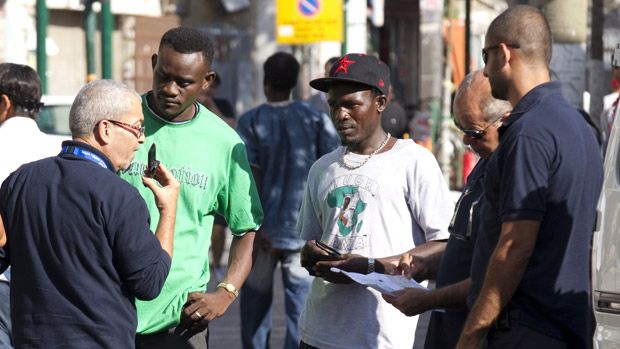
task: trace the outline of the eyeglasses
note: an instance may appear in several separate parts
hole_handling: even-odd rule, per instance
[[[111,122],[113,124],[123,128],[129,131],[134,134],[137,138],[139,138],[144,134],[145,130],[145,126],[141,126],[133,125],[119,121],[108,119],[107,121]],[[134,131],[138,132],[137,133],[136,135],[133,131]]]
[[[488,52],[491,50],[497,49],[501,46],[501,42],[500,44],[488,47],[482,49],[482,59],[485,65],[487,63],[488,57]],[[516,44],[506,44],[504,45],[510,48],[517,49],[521,48],[520,47],[520,45]]]
[[[464,129],[457,125],[456,124],[457,128],[467,136],[471,138],[476,139],[478,140],[483,138],[487,129],[491,126],[495,124],[503,118],[503,115],[497,118],[484,128],[482,130],[468,129]]]

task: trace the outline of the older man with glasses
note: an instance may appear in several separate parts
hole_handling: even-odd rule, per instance
[[[467,180],[467,185],[458,201],[449,227],[450,237],[440,263],[436,281],[436,289],[429,291],[411,288],[398,292],[392,296],[384,295],[385,299],[406,315],[411,316],[435,309],[445,309],[445,311],[433,311],[424,347],[439,349],[451,349],[455,346],[468,313],[466,302],[470,282],[469,275],[474,245],[480,225],[480,209],[483,192],[483,182],[488,159],[499,143],[498,128],[504,115],[508,113],[511,108],[508,102],[495,99],[491,96],[491,90],[488,80],[480,70],[466,76],[456,92],[453,106],[456,126],[463,132],[463,142],[474,150],[481,157]]]
[[[0,189],[0,235],[6,235],[7,242],[0,254],[0,271],[11,265],[14,271],[11,282],[11,317],[13,325],[13,340],[16,347],[41,348],[133,348],[137,322],[134,299],[150,300],[159,294],[170,269],[179,183],[163,165],[158,166],[152,178],[142,177],[143,184],[152,191],[159,207],[159,222],[154,235],[149,228],[150,217],[144,201],[136,189],[117,176],[117,172],[128,167],[144,138],[143,117],[140,97],[132,90],[117,82],[100,80],[89,83],[78,93],[70,112],[70,125],[73,141],[64,141],[59,155],[23,165],[4,181]]]

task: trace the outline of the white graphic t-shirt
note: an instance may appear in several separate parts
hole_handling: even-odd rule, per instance
[[[429,151],[410,140],[399,140],[390,151],[373,156],[364,166],[351,171],[341,165],[342,147],[320,158],[311,168],[298,226],[302,238],[306,240],[319,239],[343,253],[353,253],[375,258],[391,256],[405,252],[426,241],[447,239],[449,222],[453,212],[453,203],[443,176],[435,159]],[[382,299],[379,292],[357,284],[332,284],[321,278],[315,278],[300,320],[301,337],[305,343],[324,349],[375,348],[412,348],[414,339],[417,317],[408,317]],[[361,163],[367,156],[347,153],[348,162]]]

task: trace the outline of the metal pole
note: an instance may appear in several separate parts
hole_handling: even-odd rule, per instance
[[[101,42],[102,50],[101,54],[102,64],[102,79],[112,79],[112,42],[113,20],[113,16],[111,10],[111,0],[101,0],[102,9],[101,16]]]
[[[48,18],[49,18],[48,11],[45,0],[36,0],[36,17],[37,39],[37,50],[36,54],[37,64],[37,69],[41,84],[43,94],[47,94],[47,74],[46,39],[47,34]]]
[[[471,72],[471,49],[470,45],[471,45],[470,41],[471,33],[471,0],[466,0],[465,3],[465,61],[465,73],[468,74]]]
[[[93,10],[92,5],[94,1],[92,0],[88,0],[83,4],[85,5],[84,16],[84,23],[86,38],[86,46],[87,72],[86,81],[88,82],[92,81],[96,79],[95,54],[95,43],[96,19],[96,15]]]
[[[348,25],[347,20],[348,4],[348,0],[344,0],[343,3],[343,41],[341,47],[341,56],[344,56],[347,52],[347,33]]]

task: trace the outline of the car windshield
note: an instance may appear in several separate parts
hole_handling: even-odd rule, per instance
[[[69,113],[71,106],[71,102],[72,98],[68,99],[64,97],[62,101],[55,100],[51,101],[46,101],[46,97],[43,97],[44,105],[37,117],[37,123],[40,129],[47,134],[58,135],[69,135],[71,134],[69,126]]]

